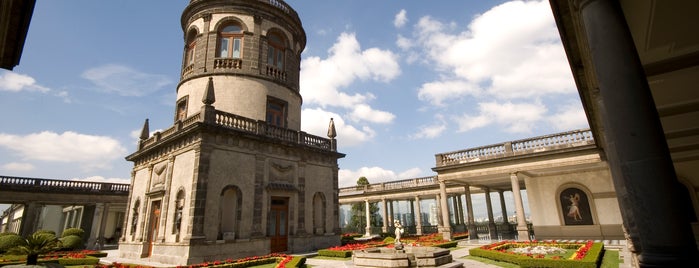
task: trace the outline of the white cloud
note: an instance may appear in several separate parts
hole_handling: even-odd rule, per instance
[[[26,163],[11,162],[6,164],[2,165],[3,170],[19,172],[18,171],[24,172],[27,171],[31,171],[35,169],[35,168],[32,164]]]
[[[162,75],[148,74],[123,65],[110,64],[89,69],[82,73],[82,77],[90,81],[96,85],[98,90],[110,93],[114,93],[123,96],[144,96],[155,92],[172,83],[170,79]]]
[[[400,67],[397,61],[397,56],[390,51],[373,48],[362,51],[354,33],[342,33],[329,51],[329,56],[325,60],[318,57],[310,57],[303,60],[301,66],[300,84],[302,96],[307,104],[317,104],[323,107],[332,106],[349,108],[357,104],[365,103],[375,97],[369,93],[348,93],[340,91],[356,81],[369,79],[382,82],[389,82],[400,74]]]
[[[478,86],[463,80],[447,80],[445,81],[436,81],[423,84],[418,90],[418,99],[429,102],[434,105],[439,106],[444,106],[443,100],[452,100],[457,99],[462,96],[481,96],[481,91]]]
[[[430,17],[420,18],[413,35],[419,42],[427,58],[436,65],[436,69],[442,74],[440,81],[427,83],[421,87],[421,99],[437,104],[445,98],[446,90],[439,91],[428,86],[434,83],[441,85],[451,83],[460,83],[469,84],[480,89],[472,88],[470,92],[482,90],[485,95],[501,99],[528,98],[574,92],[575,88],[565,54],[553,19],[548,1],[511,1],[495,7],[475,18],[465,31],[451,33],[451,27]],[[458,97],[466,96],[463,91],[456,91]]]
[[[27,75],[19,74],[14,72],[4,71],[0,71],[0,91],[8,91],[12,92],[27,91],[37,91],[45,93],[51,90],[43,86],[37,84],[35,79]]]
[[[379,167],[362,167],[357,170],[340,169],[338,174],[339,180],[338,187],[346,187],[355,186],[357,180],[361,177],[366,177],[371,184],[376,183],[415,178],[422,172],[419,168],[411,168],[396,175],[396,172]]]
[[[395,117],[395,115],[391,113],[383,111],[372,109],[369,105],[363,104],[359,104],[354,107],[348,118],[356,122],[362,121],[366,121],[374,123],[380,123],[382,124],[391,123]]]
[[[483,127],[492,124],[496,124],[501,128],[507,132],[516,133],[531,133],[536,123],[540,122],[544,117],[547,110],[543,105],[534,103],[516,103],[509,102],[503,103],[491,102],[479,103],[479,114],[475,116],[465,115],[456,119],[460,131],[462,132],[477,128]]]
[[[126,149],[120,145],[118,141],[112,138],[104,136],[97,136],[81,134],[69,131],[59,134],[53,132],[46,131],[22,136],[0,133],[0,146],[7,148],[19,154],[23,160],[35,160],[51,162],[70,163],[74,163],[80,166],[83,170],[102,169],[111,168],[110,162],[123,157],[126,153]]]
[[[561,131],[566,131],[576,129],[589,128],[589,126],[586,115],[583,109],[579,103],[569,103],[571,104],[563,105],[558,108],[557,112],[549,117],[548,119],[554,129]]]
[[[355,146],[370,140],[376,135],[375,131],[367,126],[361,127],[360,129],[348,124],[337,114],[317,108],[315,109],[302,109],[302,130],[313,135],[323,137],[327,137],[327,132],[330,120],[330,118],[333,118],[337,133],[338,147],[351,146]]]
[[[433,124],[420,126],[418,132],[409,136],[412,139],[420,139],[425,138],[430,139],[438,137],[447,129],[447,125],[443,115],[437,114],[435,117],[435,122]]]
[[[407,13],[405,9],[402,9],[395,15],[393,23],[396,28],[399,28],[403,26],[407,23],[408,19],[407,16],[406,12]]]

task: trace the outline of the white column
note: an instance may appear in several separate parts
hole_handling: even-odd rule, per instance
[[[422,235],[422,218],[421,211],[420,200],[419,196],[416,195],[414,205],[416,213],[416,234],[418,235]]]
[[[382,230],[384,233],[388,232],[388,220],[389,222],[387,215],[388,214],[387,209],[387,202],[385,198],[382,198],[382,204],[383,212],[382,210],[383,225]]]
[[[472,240],[478,240],[478,236],[473,213],[473,207],[471,193],[469,184],[464,187],[464,190],[468,216],[467,214],[467,227],[469,234],[469,239]]]
[[[439,182],[440,188],[440,209],[442,216],[442,224],[440,232],[443,234],[443,239],[451,241],[452,240],[451,233],[451,229],[449,217],[449,212],[447,202],[447,198],[446,187],[445,182],[440,180]]]
[[[516,212],[517,218],[517,226],[518,240],[529,240],[529,234],[525,216],[522,198],[520,191],[519,182],[518,178],[517,173],[512,173],[510,176],[512,186]]]
[[[494,222],[494,218],[493,214],[492,205],[490,194],[490,189],[486,187],[485,189],[484,187],[487,209],[488,219],[488,223],[490,238],[491,240],[496,239],[497,239],[497,228]]]
[[[366,219],[365,236],[367,237],[371,236],[370,213],[370,205],[368,199],[366,199],[365,202],[365,213]]]

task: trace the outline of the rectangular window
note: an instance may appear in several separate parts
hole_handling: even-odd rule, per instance
[[[221,38],[220,40],[219,49],[219,57],[228,57],[229,45],[229,40],[225,38]]]
[[[232,58],[240,58],[241,52],[241,39],[237,38],[235,38],[234,40],[233,38]]]
[[[267,123],[279,127],[285,127],[285,105],[282,101],[276,100],[268,100],[267,107],[267,112],[266,119]]]
[[[274,65],[275,51],[274,47],[270,46],[268,49],[268,59],[267,61],[268,65]]]

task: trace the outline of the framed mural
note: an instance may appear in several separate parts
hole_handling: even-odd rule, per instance
[[[560,196],[561,212],[563,216],[565,225],[594,225],[590,209],[589,200],[585,192],[577,188],[567,188],[561,192]]]

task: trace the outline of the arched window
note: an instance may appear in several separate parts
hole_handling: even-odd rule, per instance
[[[243,33],[242,28],[240,25],[233,23],[222,26],[219,32],[219,39],[218,46],[217,57],[226,58],[242,58],[242,47]]]
[[[593,225],[593,219],[587,194],[583,191],[577,188],[567,188],[561,192],[559,197],[565,225]]]
[[[174,223],[172,229],[172,234],[179,234],[181,229],[181,225],[183,213],[184,204],[185,200],[184,201],[185,196],[184,191],[180,189],[177,194],[175,202],[175,208],[173,217],[174,219]]]
[[[319,192],[314,195],[313,200],[313,223],[314,233],[318,235],[325,233],[325,207],[326,207],[324,194]]]
[[[220,205],[220,235],[223,240],[231,240],[235,239],[236,235],[237,226],[238,218],[239,217],[238,212],[240,204],[239,203],[242,198],[242,194],[238,188],[234,186],[229,186],[224,189],[221,194]]]
[[[268,49],[267,64],[276,68],[281,71],[285,70],[284,69],[284,61],[285,47],[286,47],[284,39],[281,35],[275,33],[271,33],[267,35],[268,41]]]
[[[134,204],[132,215],[131,224],[130,234],[133,235],[137,232],[136,231],[138,225],[139,209],[140,205],[140,201],[138,200],[136,200]]]
[[[185,59],[185,66],[189,66],[194,64],[196,48],[196,42],[197,32],[195,29],[191,29],[187,35],[186,42],[187,42],[186,46]]]

